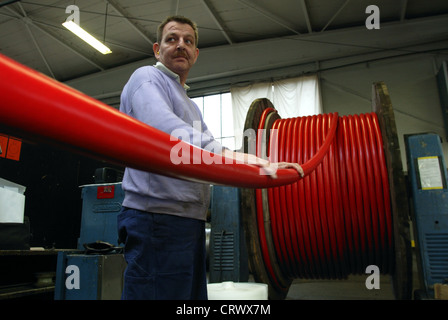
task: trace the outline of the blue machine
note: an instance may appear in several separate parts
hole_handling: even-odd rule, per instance
[[[241,216],[240,201],[241,197],[239,189],[233,187],[213,186],[211,201],[211,219],[210,242],[209,282],[213,283],[226,281],[241,282],[246,282],[249,276],[247,251],[245,242],[244,233]]]
[[[96,184],[82,186],[82,200],[83,198],[80,235],[78,242],[78,250],[84,250],[83,244],[99,241],[107,242],[118,247],[117,216],[121,209],[121,204],[124,198],[124,193],[120,183]]]
[[[408,174],[411,186],[411,190],[413,221],[414,226],[419,270],[422,277],[423,295],[430,298],[434,297],[433,285],[437,283],[444,283],[448,278],[448,204],[447,171],[441,144],[441,138],[435,134],[419,134],[417,135],[405,135],[405,140],[408,168]]]
[[[78,241],[78,250],[70,251],[62,251],[58,253],[55,287],[55,300],[109,300],[120,299],[123,286],[123,275],[126,265],[123,254],[107,251],[103,254],[88,253],[92,245],[98,242],[105,242],[113,246],[111,249],[117,249],[118,245],[117,214],[120,212],[124,194],[120,183],[95,184],[82,186],[82,212],[80,234]],[[85,249],[84,244],[89,245]]]

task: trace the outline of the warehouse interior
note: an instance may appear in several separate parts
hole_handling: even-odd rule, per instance
[[[0,0],[0,54],[101,102],[115,109],[119,109],[121,92],[132,73],[139,67],[157,63],[152,48],[156,38],[157,25],[167,16],[178,14],[188,17],[197,23],[199,31],[199,57],[188,78],[188,97],[196,99],[213,95],[232,94],[233,90],[250,88],[260,84],[311,76],[316,77],[322,113],[343,116],[371,112],[375,93],[375,83],[384,83],[392,105],[398,145],[393,146],[401,158],[403,183],[407,197],[403,199],[411,212],[423,204],[423,210],[434,210],[438,234],[442,235],[439,266],[442,276],[439,280],[446,300],[448,295],[444,281],[448,281],[448,218],[446,197],[446,168],[448,129],[448,2],[444,0],[280,0],[276,1],[262,0],[64,0],[16,1]],[[109,281],[98,277],[91,282],[99,282],[94,295],[65,288],[66,265],[86,262],[77,254],[85,249],[79,242],[110,241],[96,238],[100,232],[88,235],[82,234],[97,217],[86,209],[88,196],[97,197],[100,184],[106,193],[108,184],[115,187],[115,197],[120,195],[119,184],[124,168],[100,158],[74,152],[64,147],[22,138],[16,132],[8,131],[0,118],[0,192],[8,182],[26,187],[24,194],[23,223],[0,220],[0,267],[0,299],[115,299],[118,295],[109,293],[122,285],[121,278]],[[287,291],[269,297],[289,300],[396,300],[397,294],[390,274],[381,275],[380,289],[366,289],[368,273],[351,275],[346,279],[292,279]],[[430,197],[419,200],[413,191],[407,138],[420,134],[434,135],[443,183]],[[411,267],[404,266],[406,294],[397,295],[399,299],[435,299],[433,284],[427,285],[423,247],[419,243],[416,224],[409,213],[409,249],[411,253],[405,260]],[[221,268],[218,276],[210,269],[210,279],[218,277],[216,281],[259,282],[253,263],[249,263],[245,246],[247,231],[241,223],[240,201],[243,195],[230,193],[231,197],[222,199],[228,204],[237,199],[232,216],[237,221],[241,254],[226,279]],[[99,53],[61,26],[79,8],[79,24],[109,47],[113,53],[105,55]],[[114,260],[119,253],[114,253],[109,261],[114,267],[110,273],[122,273],[125,267],[121,259]],[[214,211],[213,202],[210,208],[211,223],[223,206],[217,203]],[[213,238],[213,229],[211,233],[208,252],[212,255],[217,252]],[[109,252],[95,256],[101,265]],[[8,243],[18,232],[19,244]]]

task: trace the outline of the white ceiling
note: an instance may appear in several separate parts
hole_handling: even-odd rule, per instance
[[[199,28],[199,48],[226,47],[258,40],[274,39],[292,36],[312,41],[331,31],[356,29],[365,26],[367,5],[377,5],[380,10],[381,23],[394,24],[398,27],[409,22],[448,15],[448,0],[258,0],[36,0],[28,1],[0,0],[0,53],[60,81],[66,81],[152,57],[152,44],[155,40],[156,26],[167,16],[175,14],[185,15],[195,21]],[[74,36],[61,25],[70,14],[65,11],[66,7],[74,4],[80,8],[80,25],[105,43],[112,49],[113,53],[103,56]],[[425,41],[439,41],[448,38],[447,33],[437,34],[437,39],[431,39],[425,36]],[[419,30],[414,30],[415,36],[419,38]]]

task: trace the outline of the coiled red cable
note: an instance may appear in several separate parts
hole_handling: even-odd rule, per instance
[[[257,211],[257,221],[261,250],[268,273],[276,285],[285,286],[281,279],[288,278],[339,279],[345,278],[350,274],[363,274],[367,265],[377,265],[382,273],[391,273],[393,266],[393,255],[392,227],[388,178],[381,134],[376,113],[340,117],[336,114],[327,114],[296,118],[275,120],[269,129],[266,119],[269,114],[277,111],[273,108],[266,108],[261,116],[258,129],[264,129],[270,135],[270,139],[262,139],[261,134],[257,139],[257,155],[267,154],[272,162],[302,162],[306,177],[288,185],[268,188],[266,193],[261,189],[256,189]]]

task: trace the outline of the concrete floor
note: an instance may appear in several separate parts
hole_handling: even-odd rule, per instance
[[[289,290],[286,300],[393,300],[395,299],[389,275],[380,275],[380,289],[367,289],[365,283],[368,275],[352,275],[346,280],[304,280],[298,279],[294,280]]]
[[[395,300],[393,289],[392,280],[390,275],[380,275],[380,289],[367,289],[365,283],[369,275],[350,275],[347,280],[309,280],[295,279],[292,284],[285,300]],[[413,254],[413,268],[412,266],[413,277],[412,282],[413,290],[420,289],[420,285],[415,254]]]
[[[380,275],[380,289],[367,289],[365,284],[368,274],[365,275],[350,275],[348,279],[340,280],[316,280],[296,279],[292,282],[285,300],[395,300],[391,279],[390,275]],[[249,275],[249,282],[254,282],[252,275]]]
[[[393,289],[392,280],[390,275],[380,275],[380,289],[367,289],[366,282],[369,274],[364,275],[350,275],[348,279],[340,280],[315,280],[297,279],[293,280],[285,300],[395,300]],[[415,254],[413,254],[413,291],[420,288]],[[249,276],[249,282],[254,282],[253,277]]]

